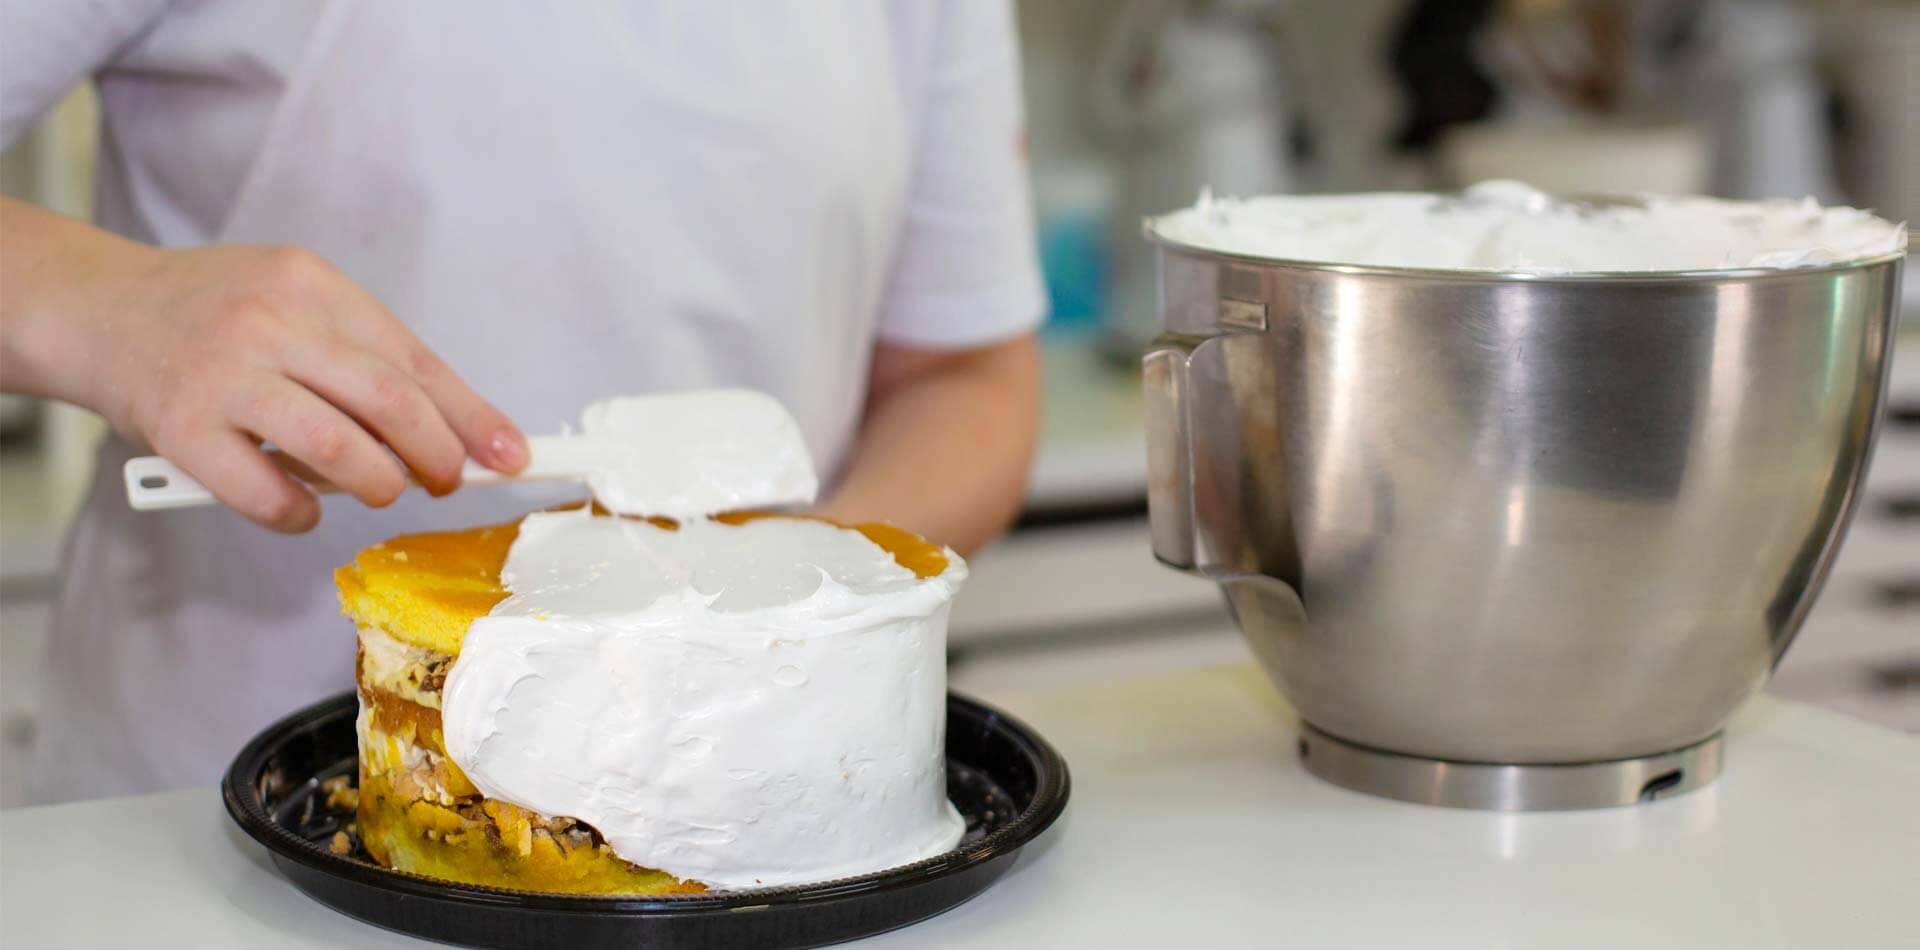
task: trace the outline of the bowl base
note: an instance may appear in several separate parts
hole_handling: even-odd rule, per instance
[[[1505,811],[1543,811],[1587,809],[1634,805],[1682,794],[1708,785],[1719,775],[1722,764],[1722,738],[1719,733],[1691,746],[1643,757],[1604,761],[1557,764],[1507,764],[1449,761],[1386,751],[1348,742],[1302,721],[1299,753],[1307,771],[1328,782],[1361,792],[1411,802],[1449,807]]]

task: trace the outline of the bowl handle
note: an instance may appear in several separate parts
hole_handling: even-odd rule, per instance
[[[1227,332],[1206,335],[1162,334],[1143,357],[1144,417],[1148,455],[1147,489],[1151,546],[1156,559],[1169,566],[1222,584],[1249,584],[1285,588],[1298,601],[1285,580],[1267,575],[1248,551],[1235,547],[1246,538],[1212,537],[1201,527],[1196,452],[1209,450],[1207,435],[1212,435],[1212,449],[1220,449],[1219,440],[1232,434],[1196,432],[1194,420],[1207,415],[1196,400],[1202,395],[1193,382],[1196,358],[1200,360],[1203,386],[1208,376],[1223,372],[1228,351],[1237,344],[1257,342],[1258,332],[1224,326]]]
[[[1189,409],[1189,355],[1203,339],[1163,333],[1143,357],[1144,415],[1147,449],[1147,490],[1151,545],[1154,556],[1164,564],[1184,571],[1198,572],[1193,489],[1193,467]]]

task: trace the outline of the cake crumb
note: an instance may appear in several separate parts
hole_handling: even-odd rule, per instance
[[[321,788],[325,795],[325,803],[328,808],[344,811],[355,811],[358,805],[358,790],[349,784],[351,777],[342,775],[329,778],[321,783]]]
[[[329,845],[329,850],[332,854],[342,856],[348,855],[352,850],[350,838],[344,831],[336,831],[331,838]]]

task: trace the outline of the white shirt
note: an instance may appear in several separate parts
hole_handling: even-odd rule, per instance
[[[704,0],[452,5],[344,0],[104,0],[88,4],[0,0],[6,50],[0,58],[0,141],[11,141],[76,81],[95,75],[107,117],[97,206],[103,226],[153,244],[286,243],[314,249],[380,298],[471,383],[530,432],[555,431],[590,400],[612,394],[723,385],[763,388],[793,410],[823,471],[834,472],[857,425],[872,343],[964,348],[1027,332],[1043,315],[1022,158],[1016,41],[1006,0],[792,0],[738,4]],[[139,515],[126,508],[117,472],[133,448],[111,441],[63,561],[31,792],[41,802],[212,783],[248,736],[281,715],[352,685],[353,629],[339,615],[329,572],[363,546],[391,535],[506,520],[557,496],[502,488],[471,488],[439,502],[415,496],[378,513],[329,499],[321,528],[306,537],[277,537],[222,509]]]

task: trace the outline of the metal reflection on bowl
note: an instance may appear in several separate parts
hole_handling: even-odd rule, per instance
[[[1901,257],[1798,270],[1556,276],[1456,273],[1254,260],[1164,243],[1159,249],[1163,332],[1145,358],[1153,548],[1162,562],[1217,580],[1256,655],[1307,722],[1307,768],[1349,787],[1435,804],[1512,809],[1597,807],[1677,794],[1710,781],[1719,768],[1718,732],[1737,705],[1757,690],[1798,630],[1829,568],[1855,504],[1881,412]]]

